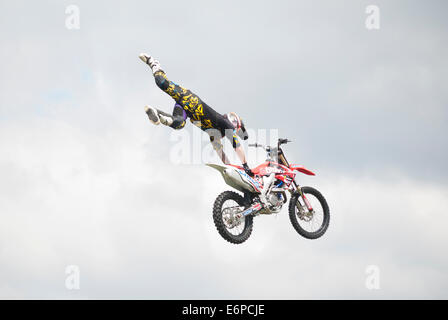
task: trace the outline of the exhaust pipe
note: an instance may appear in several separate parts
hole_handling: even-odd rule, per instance
[[[260,203],[256,203],[241,213],[244,217],[250,214],[254,214],[261,210],[263,208],[261,204]]]

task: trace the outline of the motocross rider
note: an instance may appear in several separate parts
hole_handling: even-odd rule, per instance
[[[153,124],[158,125],[161,123],[174,129],[181,129],[185,126],[187,116],[191,122],[209,134],[210,140],[214,149],[225,165],[230,163],[223,150],[221,139],[225,136],[229,139],[242,164],[245,171],[249,176],[255,176],[247,164],[245,153],[240,143],[239,138],[245,140],[249,138],[243,122],[239,116],[233,112],[223,115],[217,112],[200,99],[197,95],[168,79],[165,73],[161,68],[160,63],[151,56],[145,53],[138,55],[144,63],[148,64],[154,75],[157,86],[173,98],[176,102],[171,115],[151,106],[145,106],[145,111],[149,119]]]

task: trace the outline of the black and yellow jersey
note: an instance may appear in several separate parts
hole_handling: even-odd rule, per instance
[[[195,94],[189,90],[169,80],[163,71],[159,71],[154,74],[156,84],[176,101],[176,106],[178,105],[183,108],[187,117],[189,118],[192,123],[208,133],[215,148],[222,148],[222,145],[220,141],[222,137],[227,136],[232,143],[234,148],[238,147],[240,143],[233,126],[227,118],[226,116],[219,113],[205,103]],[[185,118],[179,120],[179,116],[177,116],[174,128],[179,129],[185,127]],[[219,139],[217,139],[217,131],[220,135]],[[176,110],[172,113],[176,115]]]

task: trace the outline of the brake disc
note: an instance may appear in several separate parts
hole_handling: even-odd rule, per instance
[[[300,219],[305,221],[308,222],[312,220],[314,215],[314,210],[310,212],[311,211],[305,210],[303,210],[304,208],[302,207],[302,213],[298,215]]]
[[[241,224],[243,220],[242,215],[238,214],[242,211],[240,207],[229,207],[224,209],[223,209],[222,213],[223,221],[226,227],[226,228],[231,229]]]
[[[307,208],[298,201],[297,202],[296,206],[298,210],[297,215],[300,219],[305,221],[308,222],[312,220],[314,215],[314,210],[310,212]]]

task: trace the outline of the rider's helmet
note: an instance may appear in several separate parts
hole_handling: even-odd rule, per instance
[[[231,112],[227,114],[228,121],[229,120],[237,131],[241,129],[241,120],[239,116],[234,112]]]
[[[248,135],[243,122],[241,118],[234,112],[231,112],[226,115],[228,117],[227,118],[233,126],[238,136],[244,140],[248,139]]]

